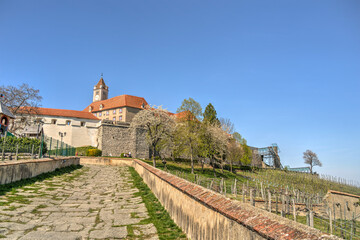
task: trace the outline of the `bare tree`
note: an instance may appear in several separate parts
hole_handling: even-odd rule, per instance
[[[164,110],[153,108],[143,110],[136,114],[132,121],[131,126],[133,128],[144,127],[147,131],[146,140],[150,147],[152,152],[152,158],[154,167],[156,167],[155,155],[156,151],[160,151],[160,144],[159,144],[162,140],[167,139],[169,135],[173,132],[175,126],[175,122],[173,118],[169,116],[168,112]]]
[[[229,134],[233,134],[234,133],[234,129],[235,129],[234,125],[231,121],[230,119],[226,118],[220,118],[220,121],[222,129]]]
[[[318,158],[317,154],[313,152],[310,150],[306,150],[303,154],[304,163],[309,165],[310,167],[310,171],[311,175],[313,172],[313,168],[314,166],[318,166],[321,167],[322,165],[322,164]]]
[[[33,123],[30,116],[37,114],[37,109],[40,105],[42,98],[39,94],[39,90],[35,89],[31,87],[27,84],[23,84],[17,87],[9,85],[10,86],[0,86],[0,91],[4,96],[3,103],[10,109],[17,119],[14,121],[12,123],[9,130],[14,132],[27,126]]]

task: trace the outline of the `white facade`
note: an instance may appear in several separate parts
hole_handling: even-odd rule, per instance
[[[67,134],[63,138],[63,142],[70,145],[75,147],[86,146],[90,145],[96,147],[98,146],[97,140],[98,128],[100,125],[100,120],[96,120],[79,118],[71,117],[49,116],[41,116],[43,123],[44,121],[43,128],[44,133],[47,137],[51,137],[56,140],[61,140],[59,132]]]

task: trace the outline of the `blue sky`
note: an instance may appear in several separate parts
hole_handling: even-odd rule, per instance
[[[18,85],[25,82],[38,89],[43,97],[42,107],[82,110],[92,101],[92,89],[103,72],[105,82],[110,87],[109,97],[126,94],[144,97],[150,104],[161,105],[171,111],[176,111],[184,98],[192,97],[204,107],[210,102],[214,105],[220,117],[229,118],[235,123],[236,128],[248,141],[250,145],[261,147],[276,143],[280,146],[282,163],[294,167],[304,166],[302,154],[308,148],[317,153],[323,164],[322,168],[315,167],[316,171],[360,181],[360,95],[360,0],[320,0],[206,1],[53,1],[8,1],[0,0],[0,85]]]

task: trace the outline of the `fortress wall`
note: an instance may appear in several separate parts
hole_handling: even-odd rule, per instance
[[[131,152],[132,156],[138,158],[149,158],[149,150],[145,139],[146,137],[146,131],[142,129],[131,129],[129,124],[125,123],[119,124],[103,124],[99,128],[98,146],[102,151],[102,156],[120,156],[121,153],[127,153]]]
[[[79,165],[79,158],[73,157],[62,157],[64,158],[52,159],[43,159],[22,161],[12,162],[0,163],[0,184],[6,184],[10,183],[24,179],[31,178],[46,172],[51,172],[58,168],[66,167],[72,165]]]
[[[309,227],[254,207],[248,204],[229,199],[217,193],[155,168],[139,160],[134,160],[133,166],[165,208],[178,226],[181,227],[190,239],[211,239],[209,240],[237,239],[339,239],[337,237],[328,235]]]

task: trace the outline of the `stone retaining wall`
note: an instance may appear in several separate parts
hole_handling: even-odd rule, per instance
[[[228,239],[340,239],[334,236],[330,236],[317,230],[254,207],[248,204],[228,199],[222,195],[155,168],[139,160],[134,160],[133,165],[136,170],[169,213],[172,218],[178,226],[182,228],[189,238],[194,239],[215,239],[219,240]]]
[[[46,172],[51,172],[58,168],[66,167],[72,165],[80,165],[79,158],[73,157],[63,157],[65,158],[51,159],[44,159],[21,161],[8,162],[0,163],[0,184],[5,184],[17,181],[24,179],[31,178]]]

